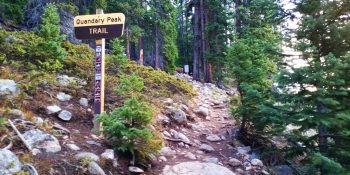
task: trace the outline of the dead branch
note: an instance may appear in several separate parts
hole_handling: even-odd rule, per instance
[[[20,133],[16,127],[10,119],[8,119],[8,121],[10,125],[22,141],[28,149],[30,151],[32,151],[32,149],[30,145],[28,145],[28,144],[21,133]]]

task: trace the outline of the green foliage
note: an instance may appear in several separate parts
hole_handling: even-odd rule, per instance
[[[25,9],[25,5],[26,5],[28,0],[1,0],[0,3],[0,18],[2,18],[6,21],[11,21],[15,24],[20,24],[23,22]]]
[[[301,155],[311,174],[347,174],[343,171],[350,171],[350,166],[349,162],[350,154],[350,150],[348,145],[350,144],[350,112],[349,89],[350,57],[349,53],[350,49],[348,42],[350,34],[349,30],[350,26],[349,19],[344,19],[341,23],[342,15],[350,12],[349,1],[337,2],[316,0],[314,1],[303,1],[297,4],[297,11],[302,14],[300,26],[296,31],[298,40],[297,48],[302,54],[301,59],[307,62],[307,66],[299,67],[287,66],[280,74],[278,81],[280,93],[276,94],[279,105],[275,110],[275,114],[271,116],[282,121],[284,125],[289,125],[298,126],[298,129],[292,130],[288,136],[290,141],[294,143],[300,143],[303,147],[303,149],[292,148],[287,150],[291,158]],[[314,131],[315,135],[308,135],[309,131]]]
[[[57,7],[60,9],[68,11],[74,15],[78,15],[79,14],[79,10],[77,6],[71,2],[63,2],[65,3],[61,3],[57,4]]]
[[[54,58],[44,61],[39,61],[40,64],[43,69],[54,71],[60,70],[64,67],[61,63],[66,55],[66,51],[62,48],[61,43],[65,40],[65,36],[60,35],[60,18],[57,10],[57,6],[54,4],[48,4],[45,9],[44,13],[42,17],[42,23],[37,33],[47,41],[39,47],[41,47],[53,56]]]
[[[144,84],[143,79],[135,74],[131,74],[133,75],[122,75],[120,76],[118,85],[116,89],[117,94],[120,95],[128,97],[137,97],[141,95],[141,93],[140,93],[143,89],[144,88]]]
[[[96,9],[106,9],[107,5],[107,4],[106,0],[95,0],[95,3]]]
[[[147,104],[140,102],[135,98],[130,98],[132,99],[127,100],[122,107],[117,108],[108,114],[104,113],[98,116],[98,121],[102,122],[103,131],[106,135],[115,139],[114,144],[117,150],[125,152],[129,152],[134,156],[141,156],[144,154],[141,150],[148,150],[153,153],[155,153],[163,146],[160,144],[154,148],[157,149],[151,150],[147,149],[152,147],[148,144],[151,140],[155,138],[151,131],[146,126],[151,123],[153,113],[151,108]]]

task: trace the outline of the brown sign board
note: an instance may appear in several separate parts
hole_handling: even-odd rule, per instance
[[[125,15],[122,13],[109,13],[111,14],[106,14],[86,15],[76,16],[74,19],[75,38],[80,39],[91,39],[108,38],[112,38],[121,37],[123,34],[124,27],[125,21]]]

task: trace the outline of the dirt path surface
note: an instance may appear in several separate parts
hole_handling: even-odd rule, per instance
[[[167,140],[166,145],[161,151],[161,155],[158,159],[159,163],[158,167],[159,171],[155,171],[154,174],[171,175],[220,175],[243,174],[268,174],[264,169],[261,161],[257,159],[252,159],[252,155],[249,155],[250,147],[246,147],[235,140],[235,132],[236,128],[235,123],[230,114],[230,109],[229,105],[230,97],[228,92],[218,88],[212,84],[207,83],[203,84],[192,80],[189,76],[179,74],[178,77],[183,78],[190,82],[198,94],[191,104],[186,105],[180,105],[181,110],[187,113],[187,120],[185,123],[164,127],[163,136]],[[172,119],[179,119],[175,111]]]

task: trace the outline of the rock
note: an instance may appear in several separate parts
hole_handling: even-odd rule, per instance
[[[135,173],[144,173],[144,170],[141,169],[137,167],[133,166],[129,166],[128,169],[130,172]]]
[[[167,160],[168,159],[164,156],[160,156],[158,159],[160,160],[158,161],[166,162]]]
[[[177,144],[181,147],[185,147],[185,144],[182,142],[181,142]]]
[[[173,104],[175,102],[170,98],[168,98],[163,101],[165,105],[168,105],[169,106]]]
[[[86,98],[80,98],[79,103],[80,105],[84,107],[88,107],[88,99]]]
[[[180,105],[181,109],[182,110],[187,113],[189,112],[189,109],[187,105],[183,104]]]
[[[43,118],[40,117],[36,117],[34,122],[37,126],[41,126],[44,122]]]
[[[192,153],[190,152],[188,152],[183,156],[192,160],[196,160],[196,156]]]
[[[243,163],[241,161],[235,158],[230,158],[229,161],[229,165],[233,166],[231,167],[236,167],[241,165]]]
[[[81,161],[82,159],[86,159],[92,161],[98,162],[99,160],[99,156],[96,155],[96,154],[88,152],[83,152],[76,154],[74,157],[75,159]]]
[[[166,137],[167,137],[171,138],[171,134],[167,131],[163,131],[163,135]]]
[[[57,99],[63,102],[71,100],[72,96],[69,95],[62,92],[59,92],[56,96]]]
[[[0,173],[1,175],[5,175],[14,174],[20,171],[21,171],[22,165],[17,156],[12,152],[8,150],[2,149],[0,149]]]
[[[9,118],[14,119],[25,119],[25,115],[24,114],[21,110],[15,109],[11,110],[11,111],[8,115]]]
[[[66,110],[62,110],[58,116],[58,118],[59,118],[64,121],[68,121],[71,120],[72,116],[72,113]]]
[[[88,171],[89,171],[91,175],[105,175],[105,172],[103,170],[96,162],[93,161],[89,163],[88,167]]]
[[[85,142],[91,145],[101,146],[101,144],[97,142],[92,140],[89,140]]]
[[[173,129],[171,129],[170,132],[173,137],[173,138],[178,139],[179,139],[179,135],[177,131]]]
[[[206,139],[212,142],[216,142],[221,141],[221,138],[217,135],[212,134],[208,136],[207,135]]]
[[[106,149],[101,155],[102,158],[110,160],[114,160],[115,158],[114,154],[114,150],[112,149]]]
[[[191,143],[189,138],[185,135],[179,132],[178,134],[179,140],[180,138],[182,142],[189,144]]]
[[[209,109],[203,106],[200,106],[195,109],[194,110],[195,113],[204,116],[202,117],[207,117],[209,114]]]
[[[23,134],[24,139],[27,141],[28,145],[29,145],[33,148],[42,149],[46,151],[44,152],[51,153],[55,153],[61,151],[61,147],[57,138],[38,129],[34,129],[28,131]]]
[[[170,147],[164,147],[160,150],[160,154],[166,156],[171,156],[175,154],[175,150],[174,152]]]
[[[73,20],[74,22],[74,15],[68,10],[63,9],[65,8],[59,8],[58,13],[59,11],[60,19],[60,29],[61,33],[65,35],[67,40],[71,42],[72,43],[77,44],[81,44],[81,40],[77,40],[79,39],[75,38],[74,29],[74,25]]]
[[[12,98],[18,95],[19,93],[19,88],[18,90],[17,85],[15,81],[6,79],[0,79],[0,99],[4,97],[8,98]]]
[[[170,119],[166,116],[159,114],[161,115],[159,115],[155,118],[157,118],[157,121],[159,124],[166,125],[170,123]]]
[[[219,163],[219,159],[215,157],[208,157],[203,160],[206,162],[218,164]]]
[[[209,145],[205,144],[201,144],[199,148],[201,150],[207,152],[211,152],[215,151],[215,149]]]
[[[252,158],[251,163],[253,166],[258,166],[263,167],[264,166],[262,161],[258,159],[253,159]]]
[[[180,109],[174,109],[174,111],[172,111],[172,117],[177,123],[182,124],[186,123],[187,121],[186,113]]]
[[[61,109],[60,107],[56,105],[51,105],[53,106],[48,106],[47,109],[47,114],[53,114],[58,112],[62,110]]]
[[[70,77],[66,75],[59,75],[58,74],[57,79],[59,86],[67,86],[71,83],[75,81]]]
[[[285,165],[278,165],[280,166],[276,166],[272,167],[271,172],[272,170],[272,174],[277,175],[293,175],[293,171],[289,166]]]
[[[251,151],[251,147],[250,146],[247,146],[243,147],[237,147],[237,150],[238,154],[247,154]]]
[[[73,144],[66,144],[66,146],[70,149],[74,151],[79,151],[80,149],[77,145]]]
[[[195,161],[196,162],[185,162],[172,166],[165,166],[165,167],[162,172],[161,175],[236,175],[232,171],[225,167],[212,163],[203,163]]]

